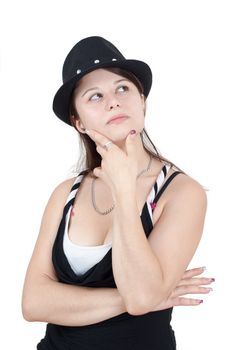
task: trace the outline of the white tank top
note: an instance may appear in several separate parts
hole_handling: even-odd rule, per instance
[[[102,245],[92,246],[85,246],[74,243],[70,240],[68,230],[69,221],[72,208],[71,205],[66,216],[64,237],[63,238],[63,246],[64,252],[69,263],[74,272],[78,275],[82,275],[83,274],[100,261],[101,261],[106,254],[112,247],[112,243]],[[170,168],[170,164],[166,164],[161,170],[154,185],[153,185],[145,203],[147,204],[147,208],[152,221],[153,223],[152,214],[152,210],[151,203],[156,195],[155,188],[157,193],[161,187],[168,172]],[[67,204],[71,198],[74,198],[77,194],[79,186],[75,190],[71,192],[67,200]],[[77,183],[80,183],[84,175],[78,175],[76,178],[72,187]]]
[[[103,257],[111,247],[112,243],[108,244],[93,246],[85,246],[74,243],[70,240],[68,233],[68,227],[71,209],[72,209],[72,205],[67,213],[64,236],[63,245],[64,252],[74,272],[78,275],[82,275],[103,258]]]

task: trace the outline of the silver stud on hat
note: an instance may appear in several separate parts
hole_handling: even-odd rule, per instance
[[[97,58],[94,62],[95,63],[99,63],[100,62]]]
[[[78,69],[76,73],[79,74],[81,73],[81,69]]]
[[[116,61],[118,59],[114,58],[113,57],[112,61]]]

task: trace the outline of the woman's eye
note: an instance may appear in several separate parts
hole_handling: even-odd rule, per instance
[[[97,93],[93,95],[92,95],[89,100],[94,101],[96,101],[100,99],[97,97],[102,97],[102,94],[101,93]],[[121,86],[120,86],[116,89],[118,90],[123,89],[123,92],[126,91],[130,90],[129,89],[127,86],[123,85]]]
[[[127,91],[128,89],[128,87],[124,85],[121,86],[117,89],[124,88],[124,91]]]
[[[97,96],[103,96],[99,93],[95,93],[97,94],[92,95],[89,100],[97,100],[92,98],[94,97]]]

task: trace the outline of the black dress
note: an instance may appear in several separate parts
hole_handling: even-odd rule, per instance
[[[175,334],[170,324],[173,307],[164,310],[151,312],[141,315],[132,315],[126,312],[102,321],[93,324],[82,326],[64,326],[48,323],[45,336],[36,347],[40,350],[87,350],[91,349],[98,350],[172,350],[176,349],[176,345]],[[64,208],[62,217],[52,251],[52,260],[58,278],[60,282],[74,285],[98,288],[104,287],[112,288],[116,288],[112,267],[112,247],[106,254],[101,261],[92,267],[81,276],[74,273],[67,259],[63,249],[63,238],[65,225],[69,208],[73,205],[78,188],[84,175],[80,173],[75,180]],[[146,236],[148,237],[153,227],[152,218],[152,213],[161,195],[166,188],[175,176],[184,172],[178,171],[174,172],[165,182],[163,181],[166,176],[170,166],[165,164],[157,178],[156,182],[152,188],[150,200],[146,201],[141,213],[141,220]]]

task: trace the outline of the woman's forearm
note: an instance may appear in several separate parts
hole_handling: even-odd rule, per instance
[[[67,326],[81,326],[96,323],[120,314],[126,312],[126,308],[120,295],[116,288],[97,288],[69,285],[46,278],[38,285],[34,285],[33,290],[27,292],[23,298],[23,306],[22,304],[24,318],[29,321],[35,321],[52,323]]]
[[[113,242],[112,253],[112,261],[114,278],[118,289],[123,299],[127,309],[131,313],[137,315],[143,313],[149,312],[151,304],[154,307],[161,302],[166,295],[164,290],[163,275],[159,261],[152,249],[145,234],[138,210],[136,196],[136,187],[134,184],[128,189],[126,188],[124,194],[122,187],[115,195],[115,200],[117,204],[114,210],[112,229]]]

